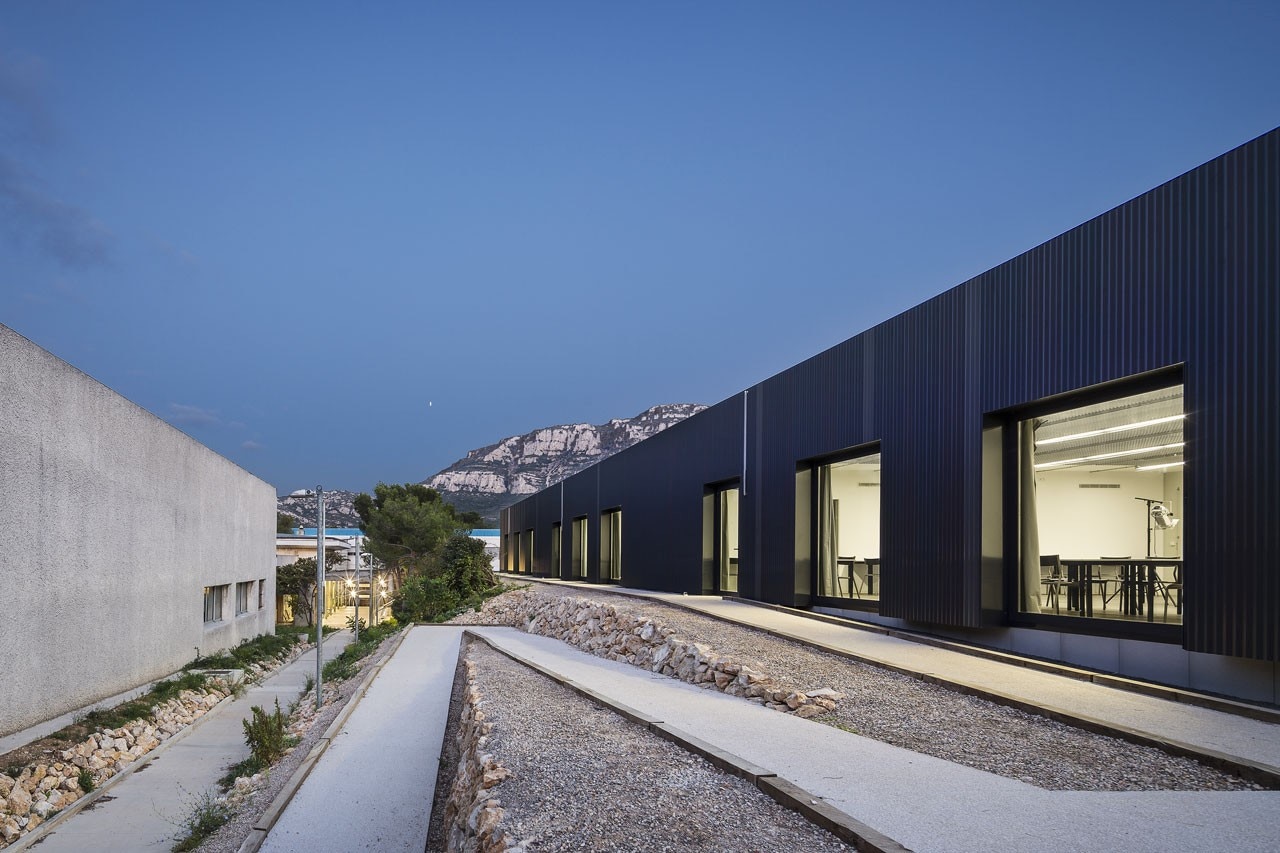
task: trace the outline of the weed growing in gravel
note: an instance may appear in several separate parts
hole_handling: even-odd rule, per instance
[[[315,684],[314,677],[308,675],[304,686],[301,692],[302,696],[311,692],[314,688]]]
[[[194,850],[206,839],[232,818],[234,813],[229,805],[210,792],[205,792],[197,797],[181,820],[179,826],[186,834],[174,837],[173,853],[183,853]]]
[[[91,772],[86,768],[80,770],[77,778],[78,784],[82,791],[86,794],[92,792],[95,788],[95,783]]]
[[[251,776],[267,768],[255,757],[251,756],[242,761],[230,766],[227,771],[218,781],[220,789],[225,792],[231,788],[237,778]]]
[[[252,664],[283,658],[303,636],[303,630],[288,630],[277,625],[277,632],[246,640],[228,652],[198,657],[183,669],[229,669],[244,668]]]

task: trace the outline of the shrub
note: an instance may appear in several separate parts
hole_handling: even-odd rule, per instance
[[[430,622],[439,621],[458,607],[462,598],[443,577],[428,577],[419,575],[409,578],[401,588],[392,604],[392,611],[398,622]]]
[[[92,792],[95,788],[95,783],[91,772],[86,768],[80,770],[77,779],[78,784],[81,790],[86,794]]]
[[[277,698],[275,702],[275,713],[268,713],[259,706],[252,706],[251,711],[251,719],[242,721],[245,733],[245,737],[253,758],[260,767],[270,766],[282,756],[287,748],[291,745],[286,730],[286,717],[282,712]]]

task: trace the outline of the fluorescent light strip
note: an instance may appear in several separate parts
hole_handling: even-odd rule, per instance
[[[1048,468],[1059,467],[1082,463],[1099,461],[1127,456],[1139,455],[1152,452],[1183,447],[1186,442],[1179,442],[1170,444],[1109,453],[1039,464],[1035,465],[1036,470]]]
[[[1135,467],[1137,471],[1148,471],[1164,469],[1182,466],[1186,463],[1183,461],[1155,465]]]
[[[1179,414],[1135,423],[1111,427],[1055,438],[1044,439],[1036,442],[1036,447],[1067,442],[1075,440],[1137,429],[1185,419],[1185,414]]]

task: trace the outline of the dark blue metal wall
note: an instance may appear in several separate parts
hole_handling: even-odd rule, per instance
[[[623,509],[623,584],[690,593],[701,589],[701,498],[706,485],[742,475],[744,401],[748,463],[740,519],[740,590],[743,595],[781,604],[808,603],[807,568],[797,568],[796,471],[801,462],[877,441],[882,455],[882,614],[918,622],[960,627],[984,625],[982,601],[983,419],[1059,395],[1181,365],[1187,421],[1185,428],[1185,647],[1194,651],[1276,660],[1280,653],[1280,247],[1280,130],[1276,130],[776,376],[564,482],[566,535],[573,516],[586,515],[591,523],[591,578],[597,577],[600,510]],[[548,571],[550,524],[559,514],[559,486],[512,506],[503,519],[503,531],[538,526],[536,568]]]

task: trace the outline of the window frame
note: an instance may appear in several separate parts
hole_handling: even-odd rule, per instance
[[[998,426],[1002,430],[1001,503],[1003,538],[1003,624],[1008,627],[1050,630],[1060,633],[1181,644],[1185,622],[1174,624],[1060,614],[1049,612],[1032,613],[1019,609],[1019,581],[1021,570],[1021,510],[1019,472],[1019,433],[1022,423],[1028,420],[1183,385],[1185,410],[1185,364],[1179,363],[1162,368],[1051,396],[989,414],[984,419],[987,427]],[[1184,582],[1188,571],[1195,571],[1183,560],[1182,567]],[[1183,479],[1184,491],[1189,484]]]

